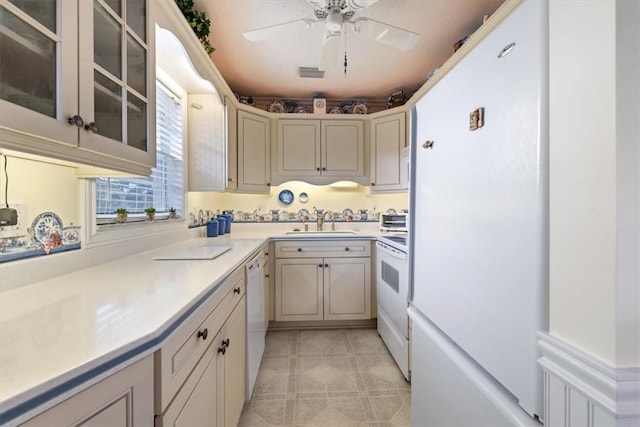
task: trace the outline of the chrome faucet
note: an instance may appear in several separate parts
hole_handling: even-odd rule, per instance
[[[325,220],[325,217],[328,213],[330,216],[332,215],[330,211],[326,211],[317,215],[317,231],[323,231],[323,228]],[[332,226],[332,229],[334,229],[334,226]]]

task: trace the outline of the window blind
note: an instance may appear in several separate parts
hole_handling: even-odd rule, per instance
[[[96,178],[97,217],[112,216],[115,210],[119,208],[126,208],[131,215],[144,214],[144,209],[152,206],[156,208],[156,214],[167,213],[171,207],[175,208],[179,213],[184,214],[184,190],[183,117],[182,100],[158,82],[156,88],[156,140],[157,162],[149,177],[141,178]]]

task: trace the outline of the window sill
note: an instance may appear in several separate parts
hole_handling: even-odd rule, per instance
[[[187,222],[185,218],[171,219],[156,219],[152,221],[133,221],[122,224],[108,224],[98,225],[97,231],[88,238],[83,248],[90,248],[120,243],[147,237],[184,230],[187,231]]]

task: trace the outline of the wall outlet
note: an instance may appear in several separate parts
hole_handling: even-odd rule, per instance
[[[20,237],[27,236],[27,208],[26,204],[13,203],[9,203],[10,208],[16,210],[17,216],[17,223],[13,225],[0,226],[0,238],[5,238]]]

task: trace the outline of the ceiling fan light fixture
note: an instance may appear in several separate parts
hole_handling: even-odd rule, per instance
[[[331,32],[339,32],[343,24],[344,18],[340,9],[338,8],[332,8],[329,12],[325,22],[327,29]]]

